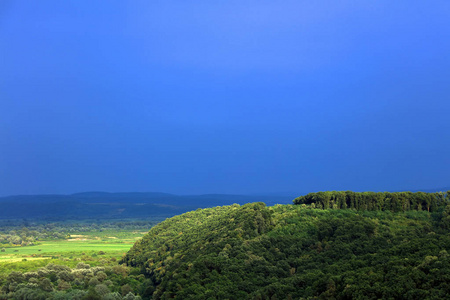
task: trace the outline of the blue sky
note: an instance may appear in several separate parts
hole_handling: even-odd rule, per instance
[[[450,1],[107,1],[10,1],[0,1],[0,195],[48,193],[69,193],[85,191],[157,191],[183,194],[206,193],[301,193],[322,190],[410,190],[449,186],[450,172],[450,29],[448,21]]]

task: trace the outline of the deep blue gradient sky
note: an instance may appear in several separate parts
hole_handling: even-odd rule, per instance
[[[156,191],[185,194],[204,193],[298,193],[328,190],[378,191],[429,188],[450,186],[450,1],[106,1],[0,1],[0,195],[50,193],[69,193],[85,191]]]

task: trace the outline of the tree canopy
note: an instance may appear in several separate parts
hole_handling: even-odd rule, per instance
[[[326,191],[322,192],[310,193],[306,195],[298,197],[293,200],[294,204],[311,204],[314,208],[330,209],[328,208],[337,209],[376,210],[400,212],[399,211],[419,210],[434,211],[447,205],[450,201],[450,191],[446,192],[427,193],[423,192],[364,192],[342,191]]]
[[[449,209],[444,211],[433,210],[430,204],[430,212],[409,210],[397,212],[342,209],[315,209],[307,205],[281,205],[267,207],[261,202],[241,206],[237,205],[198,210],[168,219],[155,227],[127,253],[121,262],[139,269],[151,283],[145,292],[153,299],[165,299],[174,297],[185,299],[391,299],[445,298],[450,292],[450,255],[450,238],[447,233]]]

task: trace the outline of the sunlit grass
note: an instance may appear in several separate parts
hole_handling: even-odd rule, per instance
[[[9,262],[41,260],[44,259],[67,259],[71,260],[85,256],[95,256],[100,255],[109,258],[114,257],[119,258],[132,247],[136,240],[143,236],[146,232],[124,231],[116,232],[112,231],[90,232],[82,232],[71,235],[69,239],[63,240],[40,241],[38,245],[19,247],[20,246],[4,248],[4,251],[0,252],[0,263]]]

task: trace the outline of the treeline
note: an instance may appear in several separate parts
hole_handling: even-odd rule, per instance
[[[391,211],[395,212],[415,210],[420,211],[425,210],[432,212],[445,206],[450,203],[450,191],[444,192],[427,193],[423,192],[360,192],[346,191],[327,191],[323,192],[311,193],[298,197],[293,200],[294,204],[305,204],[310,205],[315,208],[326,209],[348,209],[378,211]]]

